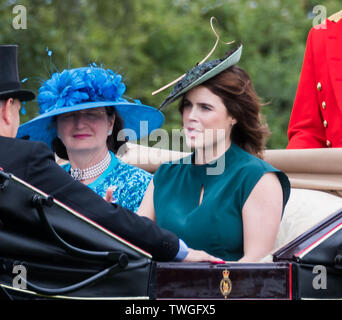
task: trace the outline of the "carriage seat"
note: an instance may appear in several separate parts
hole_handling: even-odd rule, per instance
[[[315,190],[307,189],[292,188],[290,197],[285,209],[276,239],[274,252],[299,236],[335,212],[342,208],[342,197],[337,196],[327,192]],[[261,260],[260,262],[272,262],[272,253]]]

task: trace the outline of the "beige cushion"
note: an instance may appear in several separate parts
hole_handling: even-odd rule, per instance
[[[328,193],[327,192],[305,189],[300,189],[292,188],[290,197],[285,209],[276,240],[274,252],[299,236],[326,218],[342,208],[342,198]],[[264,263],[273,261],[272,253],[259,261],[260,262]]]
[[[342,198],[328,193],[327,192],[305,189],[298,189],[292,188],[290,197],[285,209],[283,217],[280,225],[278,234],[276,239],[275,248],[279,248],[285,245],[330,215],[342,208]]]

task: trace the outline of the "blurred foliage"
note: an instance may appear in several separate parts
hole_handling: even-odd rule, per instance
[[[304,53],[307,36],[315,17],[313,9],[317,5],[324,5],[328,16],[342,9],[341,0],[327,0],[323,2],[311,0],[165,0],[12,0],[2,0],[0,6],[0,43],[4,44],[15,43],[19,44],[19,69],[21,78],[30,78],[22,85],[37,92],[39,87],[54,71],[83,66],[93,62],[112,69],[122,74],[127,87],[127,95],[141,100],[145,105],[158,106],[169,93],[171,89],[166,90],[152,97],[152,92],[178,77],[205,57],[216,41],[209,25],[210,16],[214,16],[219,20],[221,40],[225,42],[233,40],[244,43],[243,55],[239,65],[248,71],[251,77],[256,90],[264,103],[263,113],[271,130],[272,135],[268,143],[268,148],[285,148],[287,143],[287,127],[297,86]],[[15,14],[12,9],[17,5],[24,5],[27,10],[27,29],[15,29],[12,24]],[[166,120],[163,129],[180,128],[180,117],[175,104],[165,111]],[[27,114],[21,118],[23,123],[38,114],[37,101],[26,104]],[[229,48],[221,43],[211,58],[221,57]],[[47,48],[53,52],[50,58],[47,53]]]

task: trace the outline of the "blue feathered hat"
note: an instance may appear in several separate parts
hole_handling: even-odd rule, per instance
[[[91,66],[74,69],[68,69],[55,74],[40,87],[38,96],[39,110],[40,115],[19,127],[17,137],[21,138],[29,136],[29,140],[41,141],[47,143],[51,148],[53,139],[57,136],[57,131],[52,119],[54,117],[64,113],[99,107],[115,107],[124,122],[124,129],[129,129],[134,131],[135,135],[127,131],[127,137],[132,140],[141,138],[150,134],[153,130],[161,127],[164,121],[164,117],[162,113],[154,108],[143,104],[138,100],[129,101],[123,97],[126,87],[122,80],[121,75],[115,74],[112,70],[100,68],[92,65]],[[141,126],[141,121],[144,121]]]

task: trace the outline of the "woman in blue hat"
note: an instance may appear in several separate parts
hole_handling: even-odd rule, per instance
[[[54,73],[50,79],[46,81],[39,90],[38,101],[40,109],[40,115],[19,127],[18,137],[29,136],[31,140],[43,141],[48,144],[59,157],[70,162],[62,167],[76,180],[81,181],[104,198],[108,189],[113,191],[112,201],[132,211],[137,211],[146,189],[152,177],[150,173],[121,161],[116,155],[125,153],[127,137],[134,140],[148,134],[154,129],[159,128],[164,120],[162,113],[154,108],[143,105],[138,101],[130,102],[123,95],[126,89],[121,76],[108,69],[92,66],[68,70],[64,70],[60,73]]]
[[[162,164],[155,174],[146,192],[138,213],[157,222],[160,227],[170,230],[186,241],[192,248],[200,249],[226,261],[255,262],[264,257],[273,249],[282,214],[289,197],[290,189],[289,181],[285,174],[261,159],[268,133],[267,126],[262,123],[260,113],[261,104],[247,73],[236,65],[241,56],[242,45],[224,58],[199,64],[188,72],[176,83],[172,92],[160,107],[165,107],[180,98],[179,109],[181,114],[186,143],[195,152],[179,160]]]

